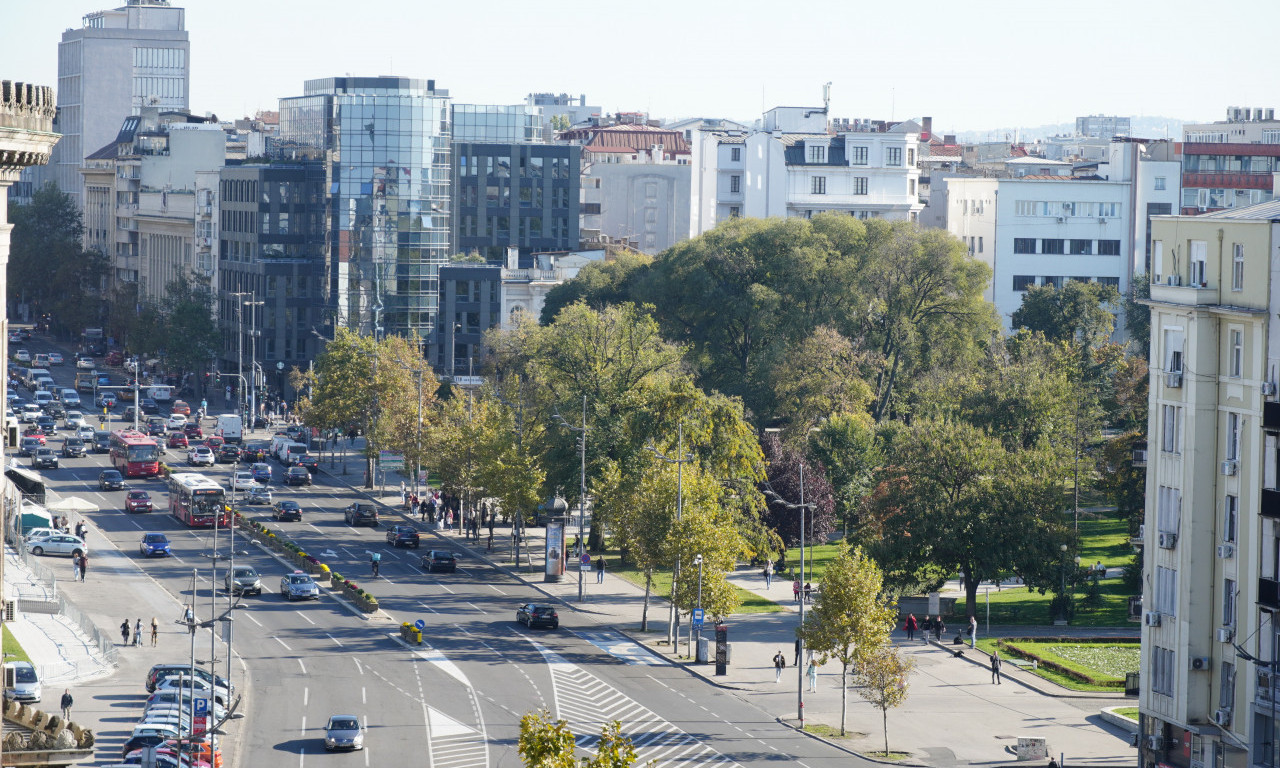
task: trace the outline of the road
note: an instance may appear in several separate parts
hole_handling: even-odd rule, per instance
[[[225,749],[229,766],[261,764],[275,756],[286,765],[388,765],[413,752],[413,763],[442,768],[520,765],[516,750],[521,715],[543,707],[566,721],[588,749],[604,720],[618,719],[639,748],[641,760],[676,766],[778,763],[812,768],[850,764],[851,756],[793,731],[740,695],[711,686],[562,605],[560,630],[529,630],[513,622],[516,605],[546,596],[489,565],[462,557],[456,574],[426,574],[418,567],[419,551],[389,548],[384,528],[346,526],[340,511],[358,496],[322,471],[312,487],[294,489],[271,485],[276,498],[295,499],[303,508],[303,521],[274,524],[305,549],[375,595],[390,618],[367,618],[324,593],[319,601],[288,603],[275,590],[288,568],[259,547],[237,538],[236,564],[251,564],[262,574],[265,594],[244,598],[235,620],[233,682],[245,692],[240,719],[229,725]],[[106,539],[136,564],[136,574],[120,576],[124,590],[150,577],[182,603],[191,602],[192,569],[198,569],[197,597],[201,618],[209,616],[211,530],[189,530],[165,512],[167,495],[162,480],[129,480],[128,487],[149,490],[159,511],[133,515],[122,512],[124,491],[98,492],[97,477],[108,457],[92,454],[44,474],[55,494],[84,496],[100,506],[89,544],[98,562]],[[349,755],[324,755],[322,730],[329,714],[354,713],[367,725],[366,749]],[[173,558],[142,560],[136,550],[143,531],[164,531],[172,540]],[[413,649],[398,642],[400,621],[425,620],[424,647]],[[122,742],[121,723],[103,723],[99,731],[105,755]],[[224,530],[219,534],[219,586],[229,544]],[[370,579],[369,554],[382,552],[381,577]],[[423,530],[421,551],[450,545]],[[197,636],[197,658],[207,658],[211,639],[206,631]],[[232,466],[220,465],[204,472],[225,485]],[[52,369],[59,386],[74,377],[73,366]],[[269,522],[269,507],[244,507],[245,513]],[[51,349],[37,341],[27,347],[34,352]],[[223,607],[227,596],[218,589],[216,597]]]

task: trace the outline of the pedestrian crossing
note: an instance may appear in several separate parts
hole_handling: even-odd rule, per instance
[[[555,718],[564,720],[575,735],[577,746],[588,751],[594,751],[602,728],[607,723],[615,720],[621,723],[623,735],[630,738],[638,756],[636,764],[645,765],[654,760],[654,765],[681,768],[688,766],[740,766],[736,762],[707,746],[602,680],[535,641],[529,640],[544,658],[551,672]]]
[[[484,736],[477,731],[463,724],[434,708],[427,707],[429,737],[428,746],[430,757],[430,765],[434,768],[487,768],[489,763],[487,747]]]
[[[574,633],[601,650],[630,665],[641,665],[658,666],[671,664],[668,660],[651,652],[618,631],[588,631],[576,630]]]

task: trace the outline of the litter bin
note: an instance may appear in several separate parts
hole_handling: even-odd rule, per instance
[[[710,642],[708,638],[703,637],[699,637],[697,642],[696,657],[696,663],[703,664],[708,663],[710,658]]]

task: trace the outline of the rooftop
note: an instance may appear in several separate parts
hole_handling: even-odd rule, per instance
[[[1260,220],[1280,220],[1280,200],[1275,200],[1242,208],[1226,209],[1201,215],[1196,218],[1237,219]]]

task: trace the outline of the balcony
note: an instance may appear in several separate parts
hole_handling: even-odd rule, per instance
[[[1280,609],[1280,581],[1260,577],[1258,583],[1258,606],[1276,609]]]
[[[1186,277],[1176,275],[1159,283],[1153,282],[1150,287],[1151,300],[1156,302],[1181,305],[1211,305],[1219,303],[1218,291],[1216,286],[1195,286],[1186,284]]]
[[[1261,499],[1260,512],[1265,517],[1280,519],[1280,489],[1266,488],[1261,489]]]
[[[1270,191],[1273,185],[1272,172],[1238,171],[1199,171],[1195,172],[1184,172],[1182,182],[1183,188],[1242,189],[1258,189]]]

